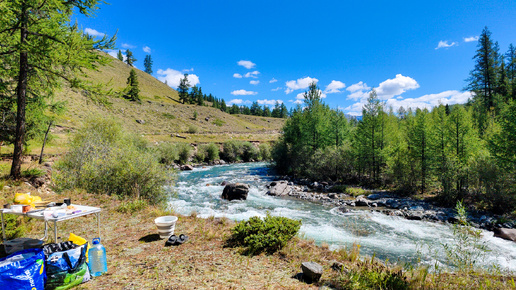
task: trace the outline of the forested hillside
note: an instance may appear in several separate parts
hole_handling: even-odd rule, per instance
[[[475,65],[467,81],[466,89],[473,92],[473,98],[466,104],[449,106],[441,105],[430,109],[422,108],[400,108],[396,111],[386,107],[373,90],[363,108],[361,121],[347,120],[341,112],[333,110],[323,103],[316,84],[312,84],[305,94],[304,108],[298,106],[284,127],[284,133],[275,147],[274,154],[277,169],[282,173],[318,180],[327,180],[371,186],[393,188],[404,194],[436,193],[441,202],[451,205],[461,200],[476,204],[480,208],[502,213],[514,211],[516,201],[516,52],[512,44],[506,54],[500,54],[498,44],[491,39],[491,34],[486,27],[479,38],[477,52],[474,57]]]

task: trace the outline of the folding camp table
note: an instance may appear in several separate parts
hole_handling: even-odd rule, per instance
[[[48,228],[53,226],[54,235],[53,240],[57,243],[57,223],[62,221],[71,219],[92,214],[95,214],[97,220],[98,230],[98,237],[100,237],[100,214],[101,208],[88,206],[78,205],[72,205],[75,207],[73,215],[68,213],[63,216],[53,217],[44,217],[44,210],[38,210],[30,211],[26,213],[14,212],[10,209],[0,209],[1,213],[2,231],[2,236],[4,243],[6,240],[4,220],[4,214],[11,214],[30,217],[36,219],[44,221],[45,225],[45,229],[44,236],[41,240],[45,240],[48,235]]]

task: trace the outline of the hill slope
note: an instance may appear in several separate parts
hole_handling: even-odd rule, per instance
[[[176,91],[147,73],[136,69],[141,93],[142,103],[131,102],[120,97],[120,93],[126,86],[126,81],[132,67],[114,58],[109,65],[102,67],[97,71],[91,71],[87,72],[89,80],[96,84],[103,84],[104,89],[111,89],[116,93],[106,98],[112,104],[108,106],[96,104],[87,96],[87,92],[69,89],[65,89],[56,95],[58,100],[66,101],[67,112],[58,120],[58,125],[73,129],[79,127],[83,119],[91,114],[98,114],[118,118],[130,130],[146,135],[152,140],[165,140],[176,134],[186,135],[194,133],[189,142],[220,141],[230,136],[241,139],[254,140],[274,140],[284,123],[284,119],[242,115],[230,115],[215,108],[204,106],[186,105],[179,103],[178,95]],[[194,121],[194,112],[197,112],[197,117]],[[144,122],[136,122],[140,119]]]

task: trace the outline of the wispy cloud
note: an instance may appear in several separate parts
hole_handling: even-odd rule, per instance
[[[298,93],[296,96],[296,100],[299,100],[304,101],[305,97],[304,98],[305,93]],[[319,93],[321,97],[321,99],[325,98],[328,96],[325,93],[320,90],[318,90]]]
[[[229,105],[237,104],[236,105],[248,104],[252,103],[251,101],[247,100],[243,101],[245,100],[239,99],[233,99],[228,102],[228,106]]]
[[[278,87],[274,89],[271,89],[271,91],[278,91],[282,89],[282,87]]]
[[[249,91],[241,89],[242,90],[236,90],[231,92],[232,95],[257,95],[258,93],[253,91]]]
[[[326,88],[324,92],[327,94],[336,93],[342,93],[341,89],[345,88],[346,86],[344,82],[333,80],[332,81]]]
[[[144,46],[143,49],[143,51],[150,54],[151,52],[151,48],[147,46]]]
[[[255,85],[257,85],[261,82],[258,80],[252,80],[251,79],[250,84]]]
[[[235,78],[242,78],[243,76],[242,75],[238,73],[234,73],[233,76]]]
[[[473,42],[478,41],[479,37],[480,36],[472,36],[470,37],[466,37],[462,38],[464,39],[464,42]]]
[[[136,48],[136,46],[126,43],[122,43],[122,45],[121,45],[123,48],[130,49]]]
[[[438,50],[436,49],[447,48],[445,49],[455,46],[459,45],[458,44],[457,42],[453,42],[449,43],[446,39],[446,41],[441,41],[443,40],[439,41],[438,46],[434,49]]]
[[[261,73],[258,71],[252,71],[254,72],[249,72],[244,75],[245,78],[258,78],[258,75]]]
[[[273,78],[268,82],[270,83],[274,83],[278,81],[277,79]]]
[[[250,69],[256,66],[256,64],[250,61],[246,60],[241,60],[237,62],[237,64],[246,68],[246,69]]]
[[[94,29],[90,28],[86,28],[85,27],[84,32],[87,34],[91,36],[100,37],[104,37],[105,35],[105,34],[98,31]]]
[[[175,88],[179,86],[179,84],[180,80],[184,77],[184,73],[181,72],[170,68],[165,69],[167,70],[160,69],[159,68],[157,72],[158,76],[158,80],[164,82],[166,81],[169,86],[173,88]],[[189,74],[188,76],[188,80],[191,86],[194,86],[200,83],[199,78],[197,75],[193,74]]]
[[[107,53],[114,58],[117,58],[118,60],[118,50],[107,50]],[[122,50],[123,61],[126,61],[126,56],[123,52]]]
[[[304,77],[306,78],[301,78],[297,80],[286,81],[286,85],[287,89],[285,91],[286,95],[294,91],[295,90],[304,89],[308,88],[311,83],[313,82],[317,83],[319,79],[308,77]]]

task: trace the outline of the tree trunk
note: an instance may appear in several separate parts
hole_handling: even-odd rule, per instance
[[[14,146],[13,158],[10,175],[13,179],[19,179],[21,176],[21,168],[23,149],[23,143],[26,126],[25,119],[26,101],[28,74],[28,53],[23,50],[20,54],[19,72],[17,90],[17,109],[16,128]],[[22,9],[21,22],[20,41],[22,48],[28,35],[27,28],[27,10],[24,6]]]
[[[41,151],[39,160],[39,164],[41,164],[42,163],[44,148],[47,140],[48,134],[53,123],[53,121],[50,121],[50,122],[48,126],[47,130],[45,134],[44,140],[43,142]]]

